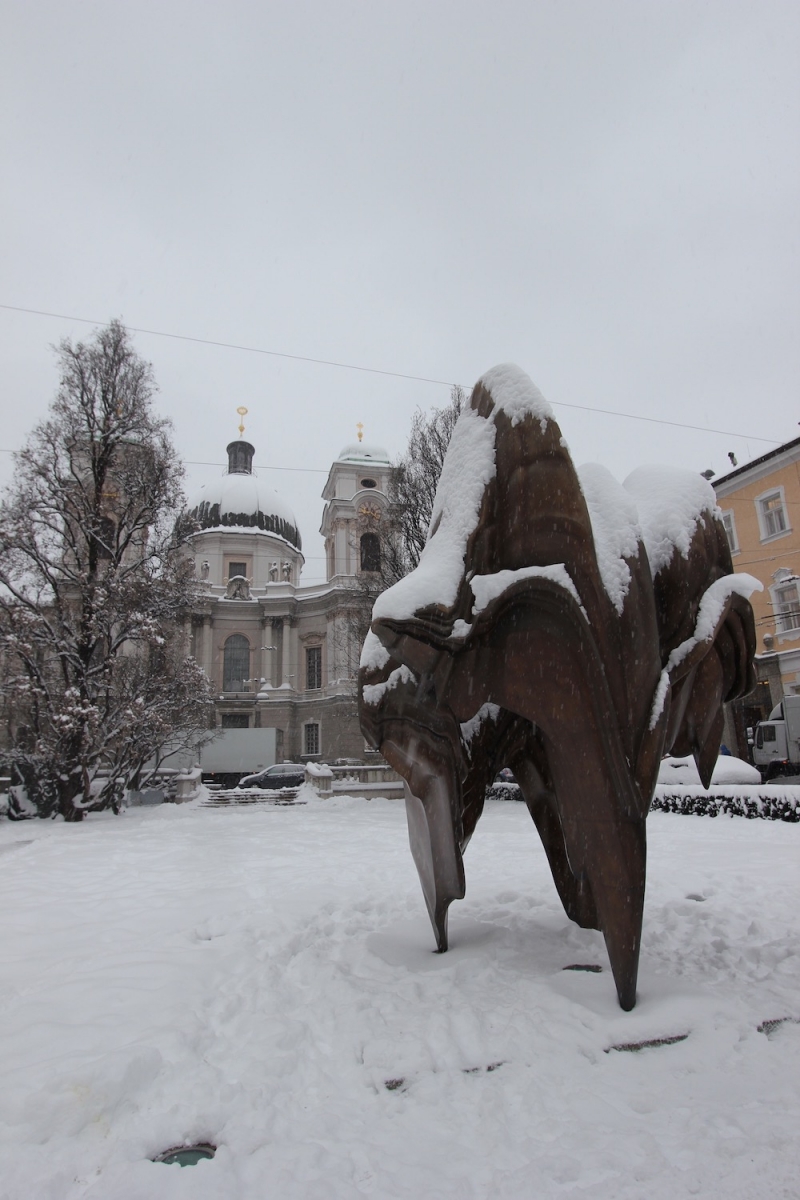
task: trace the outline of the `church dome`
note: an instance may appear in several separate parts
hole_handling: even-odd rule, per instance
[[[387,450],[380,446],[357,442],[345,446],[341,451],[338,457],[338,461],[345,461],[359,463],[378,463],[382,465],[390,465],[390,460]]]
[[[299,551],[302,547],[301,537],[293,511],[273,488],[269,487],[252,472],[253,447],[241,438],[228,445],[229,471],[218,478],[199,487],[190,500],[188,508],[202,530],[216,529],[220,528],[263,531],[280,537]]]

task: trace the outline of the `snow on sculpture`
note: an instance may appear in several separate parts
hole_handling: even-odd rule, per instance
[[[646,869],[645,823],[662,754],[693,755],[704,783],[710,778],[722,735],[722,703],[749,690],[753,685],[754,622],[748,596],[761,585],[749,575],[733,574],[728,544],[710,485],[700,476],[680,469],[641,468],[620,486],[605,469],[594,464],[576,472],[550,406],[524,373],[506,364],[484,374],[456,425],[441,475],[426,546],[414,571],[378,598],[361,659],[359,703],[363,733],[405,779],[410,845],[440,952],[446,950],[448,905],[465,894],[463,854],[483,809],[485,790],[500,767],[511,766],[544,845],[564,910],[578,925],[602,930],[622,1009],[635,1005]]]

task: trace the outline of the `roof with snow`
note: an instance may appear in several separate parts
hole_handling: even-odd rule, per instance
[[[800,437],[776,446],[771,450],[753,460],[739,466],[724,475],[714,479],[712,486],[716,489],[729,484],[733,480],[769,463],[774,459],[796,451],[800,451]]]
[[[190,514],[196,519],[202,530],[223,528],[238,529],[249,531],[258,530],[278,536],[300,551],[302,542],[294,513],[277,492],[252,473],[253,446],[239,438],[228,446],[229,470],[219,478],[201,486],[191,498],[188,506]]]
[[[383,465],[390,465],[390,460],[387,450],[380,446],[357,442],[343,447],[337,461],[342,461],[358,463],[379,463]]]

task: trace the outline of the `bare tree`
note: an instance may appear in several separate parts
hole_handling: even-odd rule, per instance
[[[438,483],[447,449],[457,420],[467,400],[464,390],[457,385],[452,388],[449,404],[441,409],[435,408],[427,415],[418,408],[414,415],[406,453],[393,465],[390,489],[390,519],[386,537],[387,563],[387,586],[415,568],[427,538]]]
[[[190,739],[209,725],[210,689],[201,668],[186,656],[185,620],[196,592],[191,563],[183,547],[193,528],[182,514],[181,469],[170,441],[170,423],[153,413],[154,384],[151,366],[136,355],[124,326],[114,321],[85,344],[65,341],[57,349],[62,379],[50,412],[16,456],[15,477],[0,506],[0,634],[11,768],[38,814],[79,821],[87,811],[118,806],[120,792],[166,744]]]

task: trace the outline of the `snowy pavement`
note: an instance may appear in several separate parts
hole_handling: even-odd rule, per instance
[[[90,818],[82,827],[53,822],[0,823],[0,1078],[0,1195],[5,1200],[331,1200],[372,1195],[377,1200],[542,1200],[583,1196],[596,1200],[771,1200],[800,1196],[800,1024],[789,1020],[760,1033],[763,1021],[800,1017],[800,825],[653,814],[648,822],[649,862],[638,1007],[628,1015],[619,1010],[601,936],[572,925],[562,912],[532,823],[523,804],[491,802],[466,855],[467,899],[451,909],[451,951],[437,957],[409,850],[402,803],[336,798],[293,807],[210,809],[195,804]],[[148,1161],[166,1147],[197,1139],[219,1146],[215,1159],[185,1169]],[[686,1040],[631,1052],[613,1046],[686,1034]],[[602,966],[601,973],[563,970],[572,964]]]

